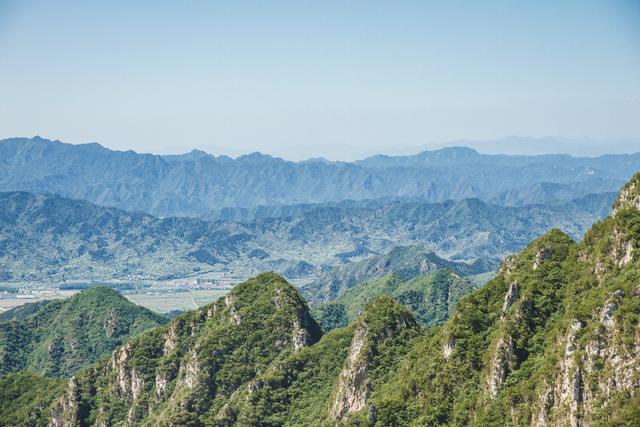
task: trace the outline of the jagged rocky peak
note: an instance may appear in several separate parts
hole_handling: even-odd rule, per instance
[[[640,171],[632,177],[622,189],[618,197],[613,206],[613,214],[615,215],[620,211],[626,209],[631,209],[640,210]]]
[[[341,422],[353,414],[367,408],[373,385],[370,372],[376,368],[374,360],[377,355],[384,350],[388,343],[395,341],[402,340],[403,335],[418,333],[419,327],[413,315],[405,308],[388,296],[382,296],[377,298],[367,306],[357,321],[355,330],[347,358],[342,369],[329,411],[329,418],[335,422]],[[369,407],[369,415],[370,421],[374,421],[375,411]]]
[[[168,325],[148,331],[115,350],[109,360],[104,362],[100,368],[83,372],[69,383],[68,390],[80,389],[81,402],[68,393],[58,401],[54,418],[58,420],[75,419],[80,423],[87,422],[86,415],[77,409],[83,405],[87,405],[103,425],[165,422],[182,425],[184,408],[189,408],[188,419],[197,424],[216,415],[236,391],[241,389],[274,362],[318,341],[321,335],[320,328],[311,316],[308,307],[295,288],[279,275],[272,273],[264,273],[238,285],[224,297],[213,303],[178,317]],[[112,405],[127,408],[126,412],[110,411]]]

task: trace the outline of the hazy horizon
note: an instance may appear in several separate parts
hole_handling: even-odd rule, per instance
[[[140,154],[150,154],[164,156],[188,154],[193,151],[202,151],[215,157],[224,156],[234,158],[257,153],[296,162],[311,160],[320,158],[331,161],[353,162],[377,155],[400,156],[409,156],[424,152],[457,147],[470,148],[481,154],[493,155],[497,154],[512,155],[569,155],[573,157],[596,157],[609,154],[633,154],[640,153],[640,140],[605,139],[601,140],[586,138],[571,139],[557,136],[536,138],[511,135],[506,137],[493,140],[484,140],[462,139],[452,141],[408,147],[400,147],[393,151],[375,151],[355,158],[335,158],[325,153],[300,158],[259,150],[240,152],[213,151],[205,145],[201,146],[186,146],[180,151],[170,152],[156,151],[122,147],[114,148],[97,141],[85,141],[81,142],[67,141],[43,135],[21,136],[0,137],[0,141],[15,138],[39,138],[73,145],[96,144],[113,151],[126,151],[130,150]]]
[[[461,139],[494,140],[509,135],[562,135],[571,139],[588,137],[615,150],[615,139],[640,142],[640,4],[631,0],[509,3],[499,1],[450,3],[418,2],[326,2],[306,5],[295,2],[247,3],[206,2],[180,5],[169,2],[52,2],[28,1],[0,1],[0,74],[3,96],[0,105],[0,132],[5,136],[40,135],[74,143],[94,141],[113,149],[146,152],[177,153],[197,148],[212,153],[233,155],[258,151],[290,159],[318,157],[352,160],[376,153],[398,154]]]

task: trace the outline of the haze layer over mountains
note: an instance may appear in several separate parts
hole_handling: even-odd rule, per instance
[[[509,206],[572,200],[592,193],[617,192],[622,185],[640,166],[640,154],[624,155],[610,155],[594,158],[576,158],[565,155],[524,156],[483,155],[464,147],[450,148],[407,156],[389,156],[379,155],[351,163],[314,160],[296,163],[256,153],[234,159],[224,156],[215,157],[196,150],[184,155],[163,156],[109,150],[97,144],[72,145],[36,137],[31,139],[16,138],[0,141],[0,190],[56,193],[66,197],[86,200],[96,204],[134,211],[142,211],[158,216],[199,216],[228,207],[254,208],[259,206],[319,203],[386,198],[416,198],[428,202],[477,198],[486,202]]]
[[[488,271],[505,256],[523,248],[527,242],[551,228],[560,228],[578,240],[590,225],[607,214],[619,188],[640,165],[640,154],[577,158],[566,155],[523,156],[483,155],[467,147],[450,148],[407,156],[378,155],[352,163],[312,160],[296,163],[257,153],[233,159],[197,151],[182,155],[164,156],[113,151],[96,144],[73,145],[37,137],[0,140],[0,260],[3,266],[2,280],[123,277],[170,278],[229,268],[247,275],[272,270],[291,278],[319,276],[345,264],[385,254],[399,246],[431,251],[436,258],[476,264]]]

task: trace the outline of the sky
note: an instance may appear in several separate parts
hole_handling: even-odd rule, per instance
[[[0,0],[0,138],[38,135],[71,143],[97,142],[112,149],[159,153],[181,153],[196,148],[215,154],[237,155],[257,151],[295,160],[321,156],[331,159],[349,160],[380,152],[397,153],[458,139],[495,139],[507,136],[590,138],[605,146],[610,140],[640,141],[640,1],[428,1],[188,1],[63,1]]]

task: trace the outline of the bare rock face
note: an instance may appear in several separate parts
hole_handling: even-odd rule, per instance
[[[449,359],[455,348],[455,341],[452,337],[446,340],[446,341],[443,345],[442,350],[443,356],[445,360],[449,360]]]
[[[103,327],[105,331],[105,334],[110,338],[114,336],[116,332],[117,328],[117,316],[116,314],[112,309],[108,314],[104,321]]]
[[[550,258],[553,252],[553,249],[549,247],[550,248],[545,248],[536,253],[532,267],[533,270],[537,270],[540,266],[542,262]]]
[[[634,248],[631,239],[625,237],[623,233],[619,229],[614,229],[612,236],[612,241],[611,258],[614,264],[621,268],[625,266],[632,261],[633,257],[632,256]]]
[[[66,395],[57,402],[54,408],[50,424],[53,427],[73,427],[77,425],[78,419],[78,386],[75,377],[72,377],[68,383]]]
[[[506,295],[505,296],[502,311],[503,316],[518,298],[520,291],[520,285],[514,281],[510,285]]]
[[[367,329],[365,324],[361,324],[356,330],[351,345],[350,351],[342,371],[339,378],[336,395],[329,413],[331,419],[337,421],[345,418],[348,414],[356,412],[364,408],[370,393],[370,385],[368,382],[368,364],[371,353],[367,339]]]
[[[293,333],[293,337],[292,339],[295,351],[299,351],[300,350],[311,343],[311,339],[310,335],[307,330],[308,329],[303,328],[299,320],[296,319],[294,322]]]
[[[495,351],[490,367],[490,371],[487,380],[487,390],[490,397],[496,397],[511,368],[511,360],[514,353],[513,340],[509,334],[500,338],[496,344]]]
[[[499,274],[505,276],[503,277],[507,278],[515,271],[516,267],[516,257],[513,255],[508,255],[501,264],[499,268]]]
[[[624,295],[621,290],[617,290],[611,294],[603,307],[594,314],[594,322],[597,326],[596,332],[593,338],[586,344],[582,362],[586,377],[597,376],[598,380],[594,387],[585,387],[583,410],[587,415],[602,402],[607,400],[614,393],[622,391],[627,392],[633,395],[640,387],[640,331],[636,331],[633,343],[625,345],[622,339],[620,327],[615,320],[615,313]]]
[[[182,364],[180,368],[179,381],[187,388],[193,390],[196,386],[197,382],[200,371],[200,366],[197,353],[194,348],[189,354],[188,359]]]
[[[640,175],[635,175],[632,179],[623,189],[620,193],[617,200],[614,205],[613,210],[613,215],[615,215],[623,209],[633,209],[640,210]]]
[[[229,317],[230,321],[237,325],[239,325],[240,324],[242,319],[235,306],[235,300],[233,296],[234,295],[229,294],[224,297],[224,302],[227,308],[229,308]]]
[[[341,424],[352,414],[368,408],[368,416],[371,422],[375,422],[376,409],[368,405],[373,385],[370,372],[374,367],[373,362],[374,356],[380,353],[389,340],[394,340],[400,336],[406,331],[420,329],[410,313],[389,297],[379,297],[366,308],[360,319],[354,332],[349,352],[338,380],[328,411],[329,419],[335,424]],[[384,316],[385,321],[381,321],[380,316]]]
[[[560,408],[566,411],[566,417],[569,424],[573,427],[578,427],[578,412],[581,401],[581,374],[580,369],[577,365],[574,354],[578,348],[577,341],[577,333],[584,326],[581,321],[575,320],[570,326],[564,340],[565,343],[563,356],[560,361],[560,374],[554,392],[556,397],[555,401],[556,411]]]

